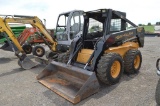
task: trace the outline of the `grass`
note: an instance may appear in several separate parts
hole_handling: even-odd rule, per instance
[[[144,26],[143,26],[145,30],[145,32],[155,33],[154,32],[154,26],[153,25],[147,26],[148,25]]]

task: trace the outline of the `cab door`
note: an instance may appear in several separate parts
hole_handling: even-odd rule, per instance
[[[70,22],[70,31],[69,32],[71,41],[73,38],[75,38],[76,35],[82,31],[84,19],[83,16],[83,11],[75,11],[72,16]]]
[[[83,11],[72,11],[68,16],[67,24],[64,26],[66,26],[64,31],[63,34],[64,35],[60,34],[62,36],[58,36],[60,37],[63,36],[62,38],[64,39],[62,40],[58,40],[57,38],[58,42],[58,47],[61,52],[62,49],[65,50],[69,49],[69,47],[73,39],[77,34],[82,32],[83,24],[84,20],[83,15]]]

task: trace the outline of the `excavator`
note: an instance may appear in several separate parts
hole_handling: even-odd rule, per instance
[[[0,28],[1,36],[3,36],[7,39],[8,43],[8,45],[1,46],[1,49],[8,50],[9,50],[8,46],[9,45],[15,53],[15,55],[19,58],[18,63],[22,69],[29,69],[35,67],[36,65],[36,63],[35,63],[28,58],[20,43],[11,30],[10,26],[9,28],[9,23],[18,23],[29,24],[38,31],[41,36],[51,51],[48,55],[50,56],[48,57],[52,57],[52,53],[54,56],[59,51],[61,52],[66,51],[70,44],[72,39],[79,33],[81,32],[81,27],[83,24],[83,11],[79,10],[75,10],[73,11],[72,11],[60,14],[58,18],[56,30],[56,35],[57,39],[53,37],[50,35],[40,19],[36,16],[32,16],[14,15],[5,15],[5,17],[4,18],[0,17],[0,23],[1,27]],[[45,39],[46,37],[47,41]],[[60,42],[57,42],[58,41]]]
[[[23,16],[19,15],[9,16],[8,15],[4,18],[0,18],[0,23],[1,27],[0,29],[1,35],[5,37],[7,40],[10,47],[12,47],[12,49],[15,53],[15,54],[19,59],[18,64],[24,69],[29,69],[37,65],[35,64],[37,63],[35,63],[28,58],[25,52],[12,31],[11,30],[9,26],[9,23],[20,23],[29,24],[33,26],[33,27],[38,29],[49,41],[51,44],[46,43],[50,49],[50,50],[55,51],[56,51],[56,49],[57,41],[51,37],[49,33],[47,31],[41,20],[38,17],[34,16]],[[8,45],[5,45],[0,48],[6,50]],[[11,42],[10,40],[11,38]],[[44,40],[45,42],[45,39]]]
[[[57,62],[53,61],[45,67],[45,69],[37,76],[37,80],[42,84],[67,100],[75,104],[97,92],[98,92],[100,86],[100,82],[104,84],[111,85],[118,83],[124,71],[125,73],[132,74],[137,73],[140,69],[142,60],[142,56],[139,48],[144,46],[144,27],[139,27],[132,22],[126,18],[126,13],[110,9],[99,9],[91,11],[84,12],[84,24],[83,29],[82,36],[76,36],[72,42],[70,47],[70,51],[63,54],[64,55],[62,61]],[[128,23],[131,27],[127,27]]]

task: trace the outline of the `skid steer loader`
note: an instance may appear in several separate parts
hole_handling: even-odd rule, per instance
[[[1,35],[2,35],[7,39],[8,43],[5,45],[1,47],[1,49],[14,51],[16,55],[19,59],[18,64],[24,69],[29,69],[37,65],[28,58],[27,58],[26,54],[20,44],[20,43],[14,35],[9,26],[9,23],[18,23],[29,24],[31,25],[39,31],[39,34],[51,50],[50,54],[48,54],[47,58],[51,57],[59,52],[63,52],[67,50],[69,45],[70,45],[71,41],[77,34],[81,34],[81,26],[83,26],[83,20],[84,22],[83,15],[83,11],[79,10],[76,10],[72,11],[60,14],[58,18],[56,32],[56,37],[60,37],[57,40],[49,34],[42,22],[38,17],[34,16],[28,16],[16,15],[12,16],[10,15],[6,15],[5,18],[0,17],[0,24],[2,28],[0,29],[1,31]],[[44,37],[46,37],[47,41],[46,41]],[[20,57],[19,53],[22,53]],[[11,49],[7,47],[10,46],[11,48]],[[10,40],[11,38],[11,42]],[[49,44],[48,42],[49,40]]]
[[[137,27],[136,25],[126,18],[126,13],[109,9],[97,9],[99,10],[84,12],[84,23],[83,32],[82,36],[78,36],[72,41],[69,53],[64,53],[64,59],[62,62],[59,62],[52,61],[37,77],[37,80],[42,84],[74,104],[79,102],[89,96],[97,92],[99,88],[99,80],[105,84],[110,84],[108,85],[116,84],[120,79],[122,75],[123,71],[130,73],[134,73],[138,72],[141,66],[142,59],[141,52],[137,49],[144,46],[144,27]],[[133,27],[127,29],[127,24],[129,24]],[[68,60],[67,64],[63,63],[65,59]]]

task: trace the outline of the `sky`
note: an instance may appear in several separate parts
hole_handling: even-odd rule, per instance
[[[153,25],[154,24],[158,21],[160,21],[160,0],[0,0],[0,14],[15,15],[23,15],[38,16],[41,20],[46,19],[46,27],[50,29],[55,28],[56,26],[57,19],[59,14],[65,12],[73,10],[82,10],[87,11],[99,9],[104,8],[108,8],[124,12],[126,12],[127,16],[128,19],[134,23],[138,25],[139,24],[146,24],[150,21]]]

